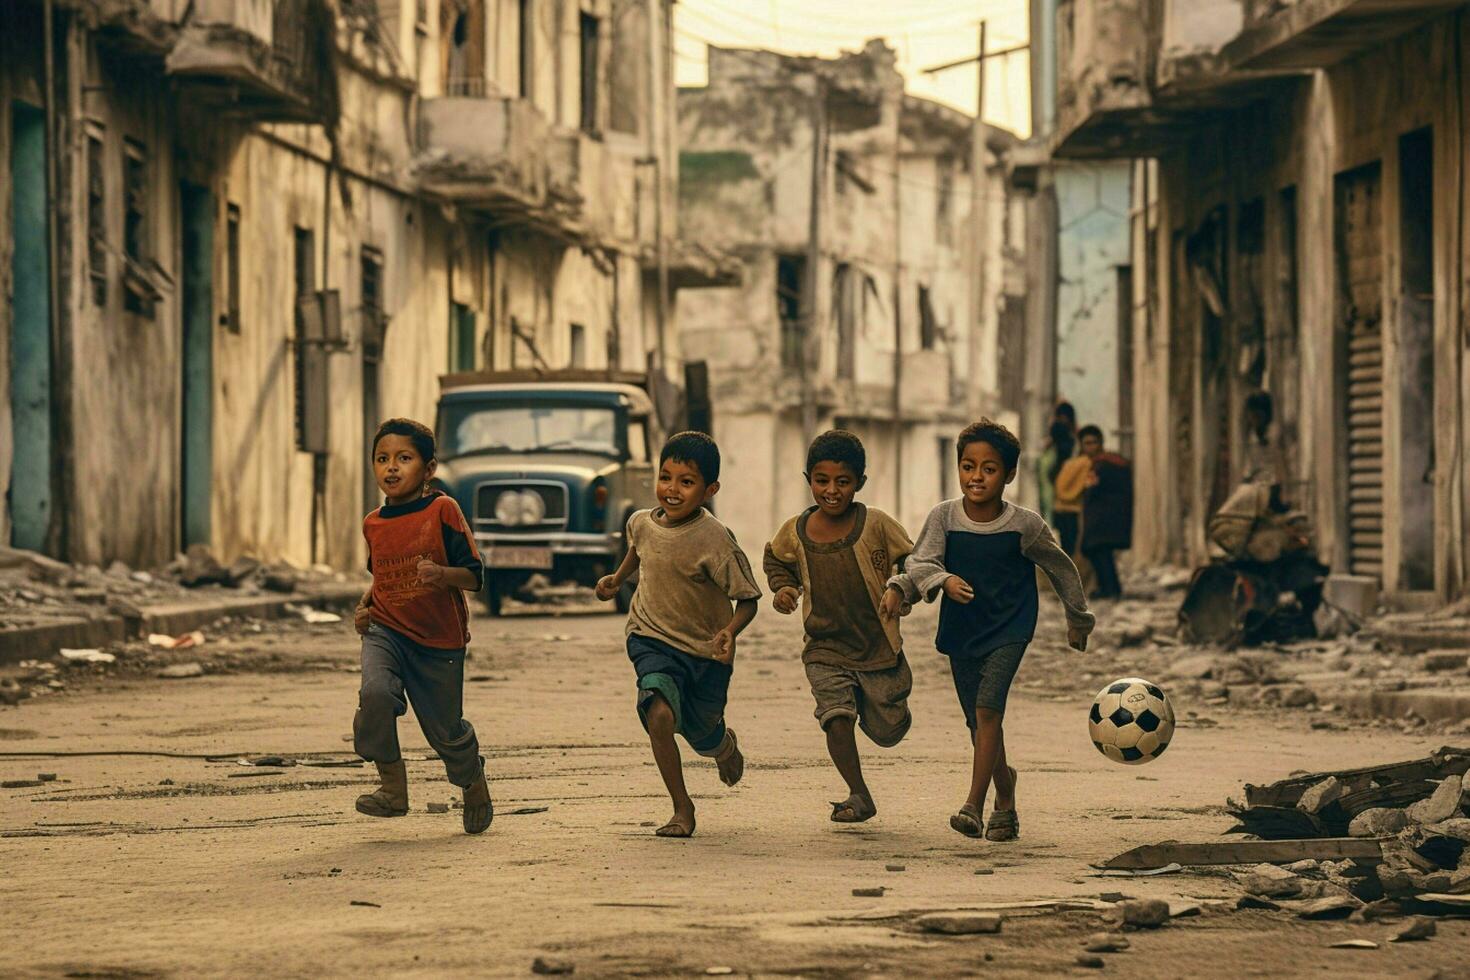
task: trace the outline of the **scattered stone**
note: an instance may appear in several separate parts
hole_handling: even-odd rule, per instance
[[[1158,899],[1137,899],[1122,902],[1120,906],[1123,924],[1138,928],[1156,928],[1167,922],[1170,917],[1170,908],[1168,902]]]
[[[533,973],[543,975],[568,975],[574,973],[575,965],[570,961],[538,956],[534,959],[531,969]]]
[[[1322,869],[1321,862],[1313,859],[1304,859],[1284,866],[1283,870],[1295,875],[1314,875],[1319,873]]]
[[[1084,949],[1090,953],[1108,953],[1117,952],[1128,949],[1130,945],[1129,940],[1120,934],[1103,932],[1093,934],[1084,940]]]
[[[1431,672],[1442,672],[1462,670],[1470,660],[1470,654],[1463,650],[1432,650],[1422,655],[1421,664],[1425,669]]]
[[[378,903],[360,900],[351,900],[349,904],[352,906],[368,907],[375,908],[381,908],[382,906]]]
[[[1153,632],[1152,627],[1146,624],[1132,624],[1124,627],[1119,635],[1118,643],[1120,647],[1131,647],[1140,645],[1149,640]]]
[[[205,672],[201,664],[194,662],[175,664],[163,668],[156,673],[158,677],[166,679],[178,679],[191,678],[203,676]]]
[[[1460,805],[1460,798],[1462,791],[1462,780],[1453,777],[1443,779],[1431,796],[1408,807],[1406,815],[1411,822],[1419,824],[1429,824],[1441,822],[1454,816]]]
[[[1437,926],[1434,920],[1428,918],[1418,917],[1411,920],[1401,927],[1395,935],[1390,938],[1389,942],[1397,942],[1420,941],[1436,934]]]
[[[159,781],[158,785],[163,786],[170,786],[175,785],[174,780],[166,778]]]
[[[448,804],[442,803],[431,802],[427,804],[427,812],[438,814],[446,813],[450,810]]]
[[[1078,954],[1076,961],[1077,965],[1087,968],[1100,969],[1105,966],[1105,960],[1100,956],[1088,953]]]
[[[1291,708],[1300,708],[1316,704],[1318,699],[1316,693],[1309,688],[1299,685],[1293,685],[1282,690],[1280,696],[1280,703],[1282,707]]]
[[[295,592],[299,581],[299,574],[292,568],[281,566],[272,566],[265,569],[261,574],[260,583],[263,588],[270,591],[289,594]]]
[[[994,869],[990,868],[979,868],[974,871],[974,875],[990,875],[994,874]]]
[[[63,660],[76,663],[114,663],[117,659],[114,654],[102,651],[94,648],[74,649],[61,648],[59,653]]]
[[[1237,910],[1252,909],[1257,909],[1271,911],[1278,911],[1282,907],[1275,902],[1256,896],[1248,894],[1239,897],[1236,904]]]
[[[1217,656],[1201,654],[1179,658],[1172,663],[1168,670],[1168,677],[1182,679],[1205,679],[1213,676],[1217,662]]]
[[[1372,941],[1360,939],[1352,939],[1338,942],[1330,944],[1329,948],[1342,949],[1378,949],[1379,945]]]
[[[885,870],[889,872],[902,872],[906,870],[906,866],[901,864],[889,864],[885,866]]]
[[[924,931],[951,935],[963,935],[1001,932],[1003,918],[998,914],[953,912],[951,913],[932,913],[920,916],[913,921]]]
[[[38,773],[36,778],[43,783],[56,781],[58,777],[56,773]]]
[[[1305,812],[1315,814],[1348,793],[1349,789],[1347,784],[1330,775],[1322,781],[1313,785],[1306,790],[1296,804],[1297,808]]]
[[[881,885],[877,887],[863,887],[851,889],[853,897],[882,897],[887,889]]]
[[[234,561],[225,572],[225,584],[235,588],[257,572],[260,567],[260,563],[257,559],[247,556],[242,556]]]
[[[1343,895],[1326,897],[1305,903],[1297,911],[1298,917],[1313,920],[1347,918],[1351,913],[1361,907],[1363,903],[1350,896]]]
[[[1274,878],[1258,873],[1253,873],[1246,876],[1243,883],[1247,893],[1255,896],[1274,899],[1299,897],[1303,890],[1302,881],[1295,876],[1283,878]]]
[[[1409,817],[1403,808],[1379,807],[1364,810],[1351,820],[1348,829],[1349,835],[1355,837],[1374,837],[1391,836],[1403,830],[1408,825]]]
[[[1427,832],[1441,836],[1453,838],[1470,843],[1470,817],[1453,817],[1453,818],[1430,825],[1424,828]]]

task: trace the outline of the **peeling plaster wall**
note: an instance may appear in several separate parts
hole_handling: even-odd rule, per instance
[[[1079,425],[1098,424],[1111,447],[1119,450],[1122,423],[1119,417],[1118,331],[1127,325],[1118,323],[1118,267],[1130,263],[1129,219],[1130,201],[1130,166],[1122,161],[1094,163],[1070,162],[1056,167],[1055,181],[1059,214],[1059,273],[1057,321],[1057,397],[1071,401],[1077,410]]]

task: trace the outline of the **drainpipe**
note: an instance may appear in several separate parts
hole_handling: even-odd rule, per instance
[[[894,257],[894,343],[892,393],[894,473],[894,515],[902,523],[904,518],[903,503],[903,473],[905,466],[902,457],[904,426],[902,416],[902,387],[903,335],[902,329],[903,265],[902,245],[903,223],[901,170],[902,160],[902,95],[900,95],[900,107],[898,131],[895,135],[893,159],[894,221],[895,246]]]
[[[649,44],[648,93],[648,152],[652,162],[654,179],[654,213],[657,274],[655,363],[660,385],[667,380],[666,349],[668,290],[669,278],[664,209],[665,160],[660,121],[658,92],[663,85],[664,72],[660,60],[660,7],[660,0],[648,0],[648,40]],[[672,420],[661,419],[667,427]]]
[[[53,0],[45,0],[43,9],[44,89],[43,93],[47,227],[46,240],[48,267],[48,301],[50,316],[51,419],[53,447],[50,469],[52,507],[47,536],[47,546],[53,555],[65,559],[72,558],[70,543],[72,445],[69,404],[71,394],[70,347],[66,328],[69,318],[63,310],[62,270],[60,266],[60,144],[57,120],[55,46],[55,12]]]

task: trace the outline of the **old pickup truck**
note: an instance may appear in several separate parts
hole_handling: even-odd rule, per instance
[[[633,511],[652,503],[654,472],[649,450],[659,445],[652,402],[643,385],[643,375],[569,372],[536,375],[520,372],[483,372],[444,376],[437,414],[439,461],[435,484],[455,499],[470,522],[485,569],[482,603],[491,615],[499,615],[503,596],[515,594],[537,573],[557,584],[572,582],[589,586],[616,567],[625,553],[624,526]],[[626,612],[635,586],[630,582],[617,597],[617,609]]]

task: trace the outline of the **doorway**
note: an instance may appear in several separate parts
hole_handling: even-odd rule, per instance
[[[12,545],[18,548],[45,551],[52,514],[52,354],[46,170],[45,113],[24,103],[12,103],[11,181],[13,315],[10,378],[12,430],[12,466],[8,489]]]
[[[1401,276],[1399,314],[1399,500],[1400,550],[1397,587],[1401,590],[1432,590],[1435,585],[1434,562],[1434,455],[1435,409],[1433,355],[1433,327],[1435,311],[1433,264],[1433,202],[1432,130],[1425,128],[1404,136],[1399,140]]]
[[[213,265],[214,197],[207,188],[184,182],[180,187],[182,238],[182,302],[181,497],[181,541],[184,546],[211,542],[212,407],[213,365],[212,335],[213,321]]]

